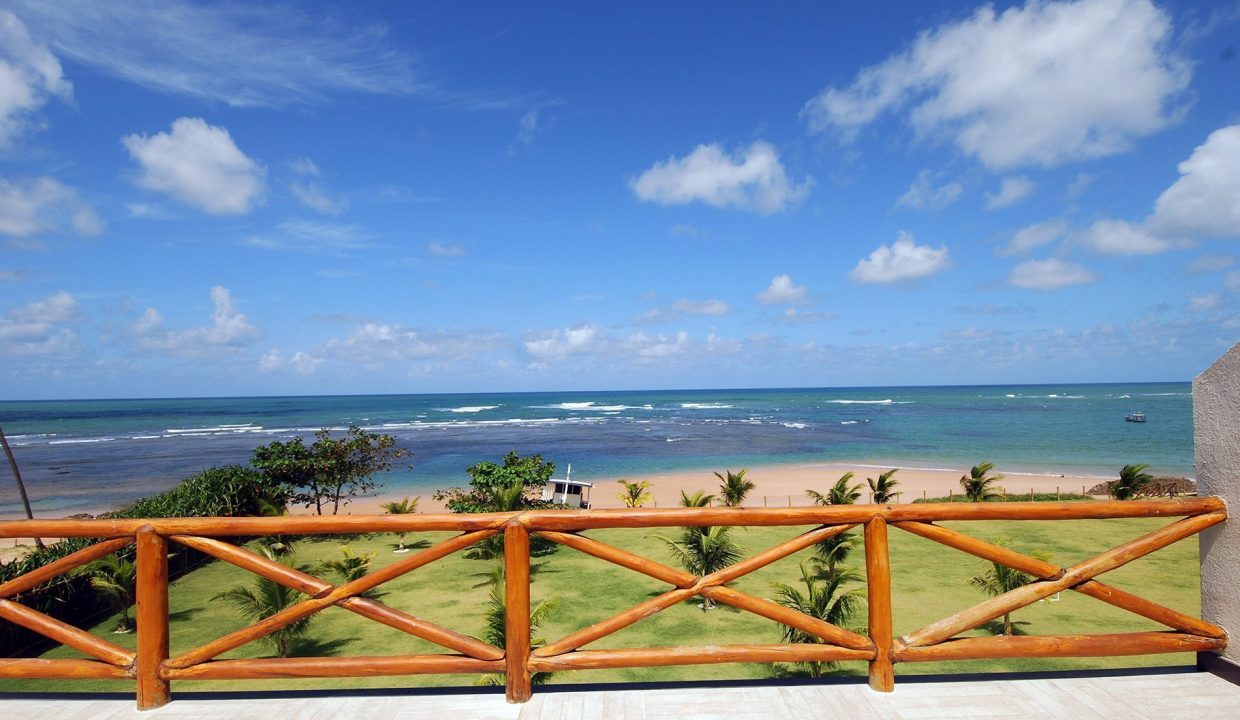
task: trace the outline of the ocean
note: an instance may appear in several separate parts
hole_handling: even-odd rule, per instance
[[[1002,470],[1111,477],[1126,463],[1147,463],[1155,474],[1193,476],[1192,400],[1190,383],[1137,384],[902,387],[275,397],[0,402],[0,425],[8,436],[37,514],[48,517],[119,507],[136,498],[163,490],[209,466],[246,462],[256,446],[328,428],[341,431],[352,425],[393,436],[414,454],[409,467],[382,477],[385,493],[420,495],[468,481],[465,468],[483,459],[499,460],[506,452],[538,453],[584,480],[691,469],[721,469],[778,463],[847,462],[906,467],[963,469],[980,461],[994,461]],[[0,483],[0,519],[22,517],[15,485],[6,477]],[[1143,411],[1149,420],[1143,424],[1124,422],[1125,414]]]

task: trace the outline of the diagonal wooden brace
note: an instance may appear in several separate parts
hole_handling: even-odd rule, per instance
[[[114,666],[127,668],[133,664],[135,658],[134,654],[114,644],[85,631],[15,602],[0,599],[0,619],[7,620]]]

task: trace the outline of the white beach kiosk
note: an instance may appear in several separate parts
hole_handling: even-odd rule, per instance
[[[565,505],[575,508],[590,509],[590,492],[593,487],[593,483],[571,479],[572,464],[568,464],[566,478],[562,479],[550,478],[542,493],[542,501]]]

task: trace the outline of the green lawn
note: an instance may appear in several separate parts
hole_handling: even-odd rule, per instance
[[[657,581],[564,548],[535,562],[533,599],[556,597],[560,607],[538,635],[549,641],[625,609],[669,588]],[[899,636],[984,599],[967,581],[987,568],[988,563],[893,528],[890,532],[895,630]],[[454,555],[380,587],[383,602],[464,633],[480,634],[491,564]],[[598,648],[780,642],[780,627],[764,618],[722,607],[704,613],[692,600],[664,611],[587,647]],[[1015,550],[1042,553],[1057,564],[1067,566],[1169,522],[1159,519],[1041,522],[961,522],[944,524],[990,541],[1005,536]],[[251,582],[253,576],[218,561],[180,579],[171,586],[173,656],[246,624],[213,596],[232,585]],[[1199,614],[1198,542],[1190,538],[1102,577],[1105,581],[1193,615]],[[354,656],[439,652],[439,648],[336,607],[321,612],[311,627],[312,646],[299,654]],[[1019,632],[1031,634],[1091,633],[1162,629],[1153,623],[1077,593],[1065,592],[1057,602],[1042,601],[1013,615]],[[897,665],[897,674],[1117,667],[1192,663],[1191,655],[1083,659],[1019,659]],[[581,671],[556,675],[552,682],[637,681],[772,677],[769,665],[747,664]],[[334,680],[278,680],[239,682],[175,682],[174,690],[200,690],[457,685],[472,684],[474,676],[420,676]],[[677,535],[675,527],[661,530],[599,530],[589,536],[668,563],[668,551],[656,535]],[[771,599],[773,581],[797,582],[797,562],[808,550],[736,581],[735,588]],[[129,681],[0,681],[0,690],[128,690]],[[799,532],[794,528],[737,528],[735,536],[748,555],[775,544]],[[394,537],[368,536],[347,541],[353,552],[376,552],[375,568],[407,556],[392,554]],[[310,565],[339,555],[337,540],[303,541],[296,556],[299,564]],[[112,635],[113,619],[92,630],[125,647],[134,647],[134,635]],[[223,657],[258,657],[270,654],[269,646],[253,643]],[[415,547],[451,536],[447,533],[427,533],[406,538]],[[78,653],[60,647],[45,654],[46,658],[77,657]],[[864,674],[863,662],[841,665],[841,673]],[[860,568],[864,563],[859,549],[848,564]],[[852,623],[864,627],[864,611]]]

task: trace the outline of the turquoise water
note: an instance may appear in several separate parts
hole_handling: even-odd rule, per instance
[[[510,450],[540,454],[584,479],[701,468],[716,469],[783,462],[849,462],[956,469],[989,459],[1005,470],[1111,476],[1125,463],[1148,463],[1156,474],[1193,475],[1192,404],[1190,383],[1137,384],[544,393],[0,402],[0,421],[13,447],[37,511],[48,516],[106,509],[165,488],[207,466],[247,461],[255,446],[328,427],[343,429],[352,424],[392,435],[414,454],[412,467],[383,478],[387,491],[426,494],[432,489],[465,483],[464,468],[482,459],[497,459]],[[10,482],[0,482],[0,519],[19,516],[16,491]],[[1143,411],[1148,423],[1125,423],[1125,413]]]

